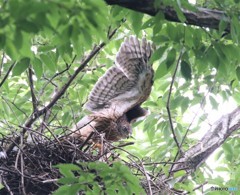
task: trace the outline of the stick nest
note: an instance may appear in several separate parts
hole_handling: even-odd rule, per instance
[[[58,188],[57,179],[61,177],[59,170],[53,166],[62,163],[72,163],[87,162],[94,161],[99,159],[98,151],[87,145],[82,141],[71,138],[65,139],[57,139],[53,141],[45,138],[37,139],[35,136],[34,141],[28,144],[26,140],[22,140],[20,145],[14,147],[14,148],[8,155],[6,159],[2,158],[0,160],[0,182],[5,186],[0,190],[0,194],[42,194],[50,194]],[[14,138],[12,137],[5,137],[0,144],[5,148],[13,142]]]

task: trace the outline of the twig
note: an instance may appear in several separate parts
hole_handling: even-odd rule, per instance
[[[19,126],[19,127],[24,129],[25,127],[27,131],[33,132],[39,135],[40,135],[49,141],[53,141],[52,140],[42,133],[38,131],[33,130],[33,129],[22,126]]]
[[[135,143],[133,142],[126,142],[128,143],[121,144],[116,147],[123,147],[127,146],[132,145]]]
[[[40,181],[43,183],[53,183],[58,181],[60,179],[47,179],[49,180]]]
[[[17,91],[14,97],[12,102],[15,103],[15,101],[19,96],[19,94],[20,90],[24,87],[20,86]]]
[[[181,151],[181,148],[176,136],[174,129],[171,115],[170,106],[170,102],[173,86],[173,85],[175,81],[177,71],[180,64],[181,59],[183,54],[183,48],[180,52],[177,62],[177,64],[173,74],[172,79],[170,86],[167,102],[167,106],[166,107],[168,115],[170,125],[173,137],[174,140],[177,146],[179,151]]]
[[[211,86],[203,98],[200,103],[200,105],[196,112],[195,113],[195,114],[191,122],[188,127],[187,131],[185,133],[181,142],[180,147],[182,146],[185,140],[188,133],[189,132],[192,125],[198,115],[201,108],[206,99],[207,96],[210,92],[213,87],[214,86]]]
[[[0,78],[2,74],[2,72],[1,71],[3,66],[5,55],[4,51],[2,54],[2,57],[0,67]]]
[[[47,132],[51,132],[50,133],[59,144],[60,144],[60,141],[59,140],[50,129],[45,123],[44,121],[43,123],[42,123],[44,127],[49,131]]]
[[[28,74],[29,80],[30,88],[32,100],[33,112],[37,112],[37,110],[38,102],[34,92],[34,88],[33,77],[33,72],[31,67],[29,67],[28,70],[29,76]]]
[[[9,75],[12,69],[16,63],[15,60],[12,65],[10,67],[6,74],[0,83],[0,89]]]
[[[193,191],[195,191],[201,188],[205,185],[209,183],[207,181],[203,183],[192,190]],[[192,192],[187,192],[182,195],[190,194]]]
[[[7,99],[6,100],[4,96],[1,96],[2,99],[6,102],[8,102],[12,104],[15,108],[25,115],[25,117],[28,117],[28,115],[13,102],[15,101],[11,101]],[[12,112],[14,111],[10,108],[12,111]],[[9,105],[8,105],[9,107],[11,106]],[[7,103],[7,104],[8,104],[9,103]],[[17,118],[17,117],[16,116],[16,118]]]
[[[152,192],[151,183],[151,179],[146,171],[142,162],[141,161],[141,166],[143,171],[146,178],[146,179],[148,185],[149,191],[149,195],[150,195],[154,194]]]
[[[62,96],[66,91],[70,85],[80,72],[86,67],[88,63],[106,44],[107,43],[102,42],[101,44],[93,48],[93,49],[88,56],[84,59],[82,61],[80,65],[74,73],[69,79],[66,83],[59,91],[59,92],[54,95],[52,99],[48,104],[48,105],[41,109],[36,112],[32,113],[28,120],[25,123],[24,127],[25,127],[30,128],[33,123],[42,115],[47,112],[50,108],[52,108],[55,104]],[[7,150],[7,154],[9,154],[12,150],[15,145],[15,143],[11,143]],[[114,35],[119,27],[118,27],[109,35],[109,39],[111,39]],[[15,140],[16,143],[19,143],[20,139],[20,136],[18,136]],[[24,135],[26,132],[26,128],[24,128],[22,131],[22,135]]]
[[[2,182],[3,180],[3,183],[7,190],[10,195],[14,195],[7,183],[3,178]]]
[[[23,154],[22,151],[20,155],[21,163],[21,174],[22,172],[21,179],[21,186],[23,194],[26,195],[25,187],[24,172],[24,161]],[[23,142],[23,138],[21,138],[21,142]],[[23,143],[20,144],[23,145]]]
[[[174,164],[172,165],[177,164],[183,163],[181,162],[153,162],[151,163],[144,163],[144,165],[152,165],[165,164],[163,165],[170,164]]]
[[[46,78],[43,74],[44,80],[45,78],[48,82],[44,85],[40,91],[41,91],[39,94],[40,97],[41,95],[44,91],[48,84],[50,83],[56,87],[57,89],[58,87],[53,81],[54,79],[64,73],[69,70],[71,66],[74,62],[77,56],[78,55],[75,55],[72,60],[70,64],[66,63],[66,68],[60,72],[56,73],[51,79]]]
[[[20,122],[20,121],[17,114],[15,112],[13,108],[12,110],[12,108],[9,104],[8,100],[7,100],[2,96],[1,96],[3,100],[4,100],[11,111],[15,117],[19,124]]]

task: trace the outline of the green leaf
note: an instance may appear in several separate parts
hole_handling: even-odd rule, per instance
[[[0,182],[0,190],[4,188],[4,187]]]
[[[186,18],[181,9],[181,5],[180,1],[177,1],[177,4],[173,4],[175,5],[174,8],[177,14],[179,20],[183,23],[186,21]]]
[[[80,167],[76,166],[78,165],[70,164],[59,164],[55,166],[53,166],[59,168],[60,173],[66,177],[68,177],[75,178],[75,177],[72,171],[77,171],[81,170]]]
[[[186,171],[185,170],[181,170],[176,172],[175,172],[173,177],[176,178],[186,175]]]
[[[209,99],[211,103],[212,107],[212,108],[217,109],[219,104],[218,103],[213,96],[210,96]]]
[[[225,142],[222,146],[224,150],[224,152],[229,153],[227,154],[233,155],[234,154],[234,150],[231,144]]]
[[[25,19],[23,20],[22,20],[17,23],[17,27],[22,30],[29,33],[37,33],[38,31],[39,30],[37,25],[33,22],[28,21]]]
[[[167,48],[167,46],[162,46],[164,47],[160,47],[155,51],[154,51],[153,55],[151,57],[150,62],[152,63],[157,60],[160,60],[164,54]]]
[[[169,69],[174,63],[176,59],[176,51],[173,47],[168,53],[166,61],[167,68]]]
[[[8,56],[10,56],[12,60],[19,60],[19,56],[20,56],[15,44],[16,43],[11,42],[13,41],[9,39],[6,39],[5,52],[6,52]]]
[[[154,81],[161,78],[168,73],[168,71],[165,61],[161,62],[163,63],[160,63],[156,71],[155,72],[154,77]]]
[[[219,166],[215,168],[215,170],[221,172],[225,172],[229,173],[230,171],[227,167]]]
[[[183,76],[186,80],[191,80],[191,76],[192,72],[191,74],[191,68],[189,64],[184,60],[181,62],[181,72]]]
[[[62,177],[64,178],[60,178],[58,181],[59,184],[73,184],[77,182],[78,182],[78,178],[74,177]]]
[[[49,70],[53,72],[56,72],[57,68],[56,65],[53,60],[49,54],[42,54],[41,53],[40,58],[42,61],[46,66],[46,68],[47,66]]]
[[[69,193],[71,192],[70,191],[72,186],[66,185],[62,185],[64,186],[60,186],[54,193],[53,191],[53,195],[73,195]]]
[[[70,112],[66,112],[66,114],[65,112],[62,118],[62,124],[65,125],[69,125],[71,121],[71,117],[72,118],[70,114],[68,113]]]
[[[238,66],[236,70],[236,74],[239,81],[240,81],[240,67]]]
[[[221,20],[219,24],[219,32],[221,37],[222,35],[222,34],[226,29],[228,25],[228,22],[224,21],[226,20]]]
[[[16,64],[13,69],[12,76],[18,76],[22,73],[29,67],[30,63],[30,59],[28,58],[23,58],[23,59],[16,63]]]
[[[231,31],[231,36],[234,42],[238,44],[239,42],[240,31],[239,28],[239,20],[237,16],[233,16],[235,17],[232,17],[231,22],[231,29],[230,33]]]
[[[142,25],[142,21],[144,14],[142,13],[137,12],[133,11],[132,10],[131,15],[132,26],[135,34],[138,35],[141,29]]]
[[[43,69],[41,60],[36,57],[32,60],[31,61],[31,62],[33,66],[34,71],[38,79],[40,79],[43,74]]]

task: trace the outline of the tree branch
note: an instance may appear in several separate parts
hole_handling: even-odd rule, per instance
[[[180,170],[184,170],[189,174],[193,173],[199,166],[203,164],[208,157],[218,148],[220,147],[233,132],[239,129],[240,129],[240,107],[239,107],[227,115],[222,116],[219,120],[215,122],[212,126],[199,142],[188,150],[183,155],[172,168],[172,173],[176,172]],[[183,176],[177,179],[180,181],[184,180],[186,176]]]
[[[225,30],[226,32],[230,32],[230,19],[226,14],[225,12],[217,10],[213,10],[199,7],[197,8],[196,6],[196,11],[192,11],[184,9],[182,9],[182,11],[187,20],[183,23],[185,23],[189,25],[193,25],[201,27],[205,27],[213,29],[218,29],[220,21],[223,20],[228,23],[228,24]],[[171,7],[162,6],[158,8],[157,9],[154,5],[154,0],[144,0],[140,1],[136,0],[105,0],[107,4],[112,5],[118,5],[127,8],[153,16],[160,12],[164,15],[166,20],[176,22],[181,22],[178,17],[176,11]]]
[[[6,74],[0,83],[0,89],[4,83],[9,75],[12,69],[16,63],[17,62],[13,62]]]
[[[170,101],[172,93],[173,85],[175,81],[177,71],[180,64],[183,53],[183,48],[180,52],[179,57],[177,61],[177,63],[173,74],[172,79],[170,86],[167,102],[166,108],[167,110],[170,126],[173,137],[174,140],[178,148],[178,153],[181,153],[182,152],[181,147],[178,140],[177,141],[177,137],[174,130],[172,119],[170,108]]]
[[[29,67],[28,70],[29,83],[30,87],[31,94],[32,100],[33,112],[36,112],[38,108],[37,109],[38,103],[38,101],[35,95],[34,90],[33,76],[33,72],[31,67]]]
[[[171,188],[173,180],[176,182],[181,182],[185,180],[187,176],[195,172],[198,167],[202,165],[211,154],[224,143],[229,136],[236,131],[240,129],[240,106],[230,113],[221,117],[218,121],[216,121],[200,141],[188,150],[182,154],[182,157],[175,162],[171,168],[170,177],[166,176],[165,174],[161,174],[161,175],[155,178],[155,182],[161,189],[168,192],[165,194],[171,194],[169,193],[175,189]],[[174,178],[173,175],[176,171],[185,170],[186,174],[177,178]],[[142,182],[142,186],[147,186],[147,182],[145,178]],[[152,186],[152,190],[157,191],[157,189]],[[146,189],[148,193],[148,188],[145,187],[145,191]],[[183,192],[180,193],[183,194]]]
[[[89,55],[84,59],[82,61],[80,65],[74,73],[69,79],[66,83],[53,97],[49,104],[43,108],[32,113],[23,126],[22,135],[23,135],[26,133],[27,129],[31,127],[34,122],[42,115],[44,114],[55,105],[55,104],[62,96],[66,91],[72,82],[77,76],[87,65],[90,60],[107,44],[103,42],[97,46],[95,46]],[[19,136],[15,138],[14,142],[11,143],[7,149],[7,154],[9,154],[17,143],[19,143],[20,139],[20,136]],[[111,39],[116,32],[118,28],[114,29],[108,38]]]

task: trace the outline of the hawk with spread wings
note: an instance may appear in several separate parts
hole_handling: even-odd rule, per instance
[[[138,118],[146,115],[148,110],[141,108],[141,104],[149,97],[153,81],[153,77],[154,73],[151,65],[149,62],[152,52],[152,45],[143,38],[141,42],[135,36],[131,36],[125,39],[120,48],[116,56],[115,65],[108,69],[104,75],[98,80],[90,94],[87,102],[84,107],[92,113],[88,116],[86,116],[81,120],[80,120],[72,130],[75,132],[74,135],[82,138],[82,139],[86,139],[92,132],[103,133],[106,140],[111,141],[117,141],[123,138],[127,138],[132,133],[131,124]]]

